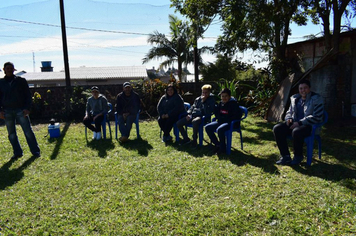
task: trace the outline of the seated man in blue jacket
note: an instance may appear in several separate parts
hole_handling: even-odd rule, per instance
[[[139,111],[140,107],[140,99],[138,94],[132,90],[131,84],[129,82],[125,82],[123,85],[123,92],[119,93],[117,96],[116,108],[118,119],[119,130],[121,134],[119,141],[123,143],[127,141],[130,135],[130,132],[132,128],[132,125],[136,119],[138,111]]]
[[[217,105],[215,109],[215,113],[216,121],[210,123],[205,126],[205,129],[211,141],[215,146],[214,152],[218,154],[226,152],[225,132],[230,129],[230,125],[233,120],[241,119],[242,112],[235,98],[231,97],[231,92],[227,87],[220,92],[221,102]],[[237,122],[233,125],[239,126],[241,124]],[[217,138],[215,134],[215,130],[218,134],[219,140]]]
[[[284,123],[280,123],[274,126],[273,131],[281,157],[276,163],[280,165],[298,165],[303,159],[303,148],[304,138],[305,138],[311,135],[312,127],[313,124],[321,123],[323,120],[323,114],[324,110],[322,97],[318,94],[311,92],[310,82],[307,80],[301,80],[298,87],[299,93],[292,96],[290,106],[286,114]],[[291,159],[289,149],[288,151],[287,137],[292,134],[293,140],[294,156],[293,160]]]
[[[193,146],[197,146],[197,138],[200,124],[201,124],[203,116],[208,116],[209,120],[205,120],[205,122],[210,122],[210,117],[214,110],[215,104],[215,100],[212,94],[211,95],[212,85],[207,84],[201,87],[202,91],[201,96],[197,97],[194,102],[194,103],[190,108],[187,115],[179,120],[176,123],[179,130],[183,137],[182,145],[183,144],[191,143]],[[187,132],[184,126],[188,124],[192,124],[193,130],[193,134],[191,141],[188,137]]]
[[[93,86],[91,89],[92,96],[88,98],[86,106],[86,110],[85,115],[83,119],[83,124],[88,128],[93,131],[93,140],[97,140],[101,139],[101,126],[102,122],[104,119],[104,115],[106,115],[109,110],[107,98],[104,95],[100,94],[99,89],[97,86]],[[92,122],[94,122],[94,126],[93,127]]]

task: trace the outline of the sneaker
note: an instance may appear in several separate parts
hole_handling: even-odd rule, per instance
[[[97,132],[93,132],[93,138],[91,139],[95,140],[97,136]]]
[[[124,136],[123,136],[119,138],[119,141],[123,143],[124,143],[128,141],[128,138]]]
[[[293,160],[290,162],[290,165],[299,165],[303,159],[303,156],[294,156]]]
[[[37,153],[33,153],[33,157],[37,157],[35,158],[41,157],[41,156],[40,152],[35,152]]]
[[[194,147],[194,148],[198,146],[197,141],[198,140],[192,140],[189,142],[190,146]]]
[[[171,137],[170,135],[166,137],[166,142],[168,142],[172,141],[173,137],[172,139],[172,135]]]
[[[96,140],[100,140],[101,138],[101,132],[97,132],[96,135]]]
[[[281,165],[287,165],[292,162],[290,155],[286,155],[281,157],[280,158],[276,163],[276,164]]]
[[[183,139],[179,145],[185,145],[190,143],[191,141],[188,137],[187,139]]]
[[[13,160],[17,160],[17,159],[22,157],[24,155],[15,155],[15,154],[10,158]]]
[[[214,145],[212,149],[211,149],[213,154],[217,154],[219,152],[220,148],[220,146],[218,145]]]

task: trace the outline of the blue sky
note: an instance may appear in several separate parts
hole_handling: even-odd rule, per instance
[[[151,47],[147,42],[147,34],[151,33],[156,30],[167,35],[169,33],[168,14],[180,15],[171,8],[169,0],[88,0],[64,0],[65,10],[70,67],[89,66],[123,66],[142,65],[142,59]],[[17,70],[24,70],[30,72],[40,72],[41,61],[51,61],[55,71],[63,70],[64,65],[63,61],[61,36],[59,0],[17,0],[7,1],[1,0],[0,5],[0,62],[1,66],[5,61],[13,61]],[[318,34],[321,30],[321,26],[315,26],[301,27],[293,26],[292,30],[293,34],[289,42],[303,41],[303,36],[310,34]],[[199,46],[212,46],[220,32],[218,24],[213,24],[205,34],[205,39],[199,41]],[[251,62],[253,53],[247,52],[237,55],[244,61]],[[160,61],[152,61],[144,65],[148,68],[158,67]],[[211,62],[215,59],[214,55],[204,55],[203,60]],[[87,30],[73,29],[69,27],[87,28]],[[104,32],[94,31],[90,29],[104,30]],[[49,24],[50,26],[33,23]]]

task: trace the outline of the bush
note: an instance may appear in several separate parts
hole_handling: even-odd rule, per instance
[[[179,83],[172,78],[169,82],[170,83],[165,83],[158,79],[148,80],[143,80],[139,82],[134,83],[133,86],[134,90],[138,93],[141,99],[142,112],[150,117],[158,115],[157,110],[157,105],[160,99],[163,95],[168,85],[173,83],[179,92],[180,93],[182,92],[180,88]]]

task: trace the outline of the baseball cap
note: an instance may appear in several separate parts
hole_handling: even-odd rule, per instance
[[[125,82],[123,85],[124,88],[128,86],[130,86],[131,88],[131,86],[130,82]]]
[[[98,91],[99,93],[99,88],[97,86],[93,86],[91,89],[91,91]]]

